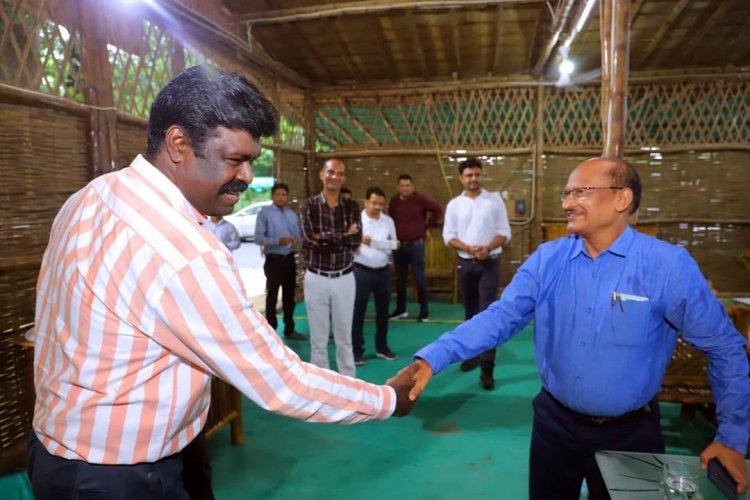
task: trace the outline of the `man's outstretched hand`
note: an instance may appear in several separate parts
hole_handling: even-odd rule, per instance
[[[419,359],[401,370],[393,377],[387,380],[386,384],[394,388],[397,396],[396,408],[393,415],[398,417],[408,415],[411,411],[417,399],[428,383],[432,375],[432,370],[430,366],[426,361]]]

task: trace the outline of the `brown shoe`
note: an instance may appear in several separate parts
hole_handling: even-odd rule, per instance
[[[296,331],[283,335],[288,340],[307,340],[307,336]]]
[[[490,391],[495,389],[495,383],[492,371],[488,371],[482,370],[480,376],[480,383],[483,389]]]

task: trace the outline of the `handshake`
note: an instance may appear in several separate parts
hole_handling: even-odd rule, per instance
[[[386,384],[392,387],[396,393],[396,407],[392,416],[401,417],[407,415],[411,412],[416,401],[428,383],[432,375],[432,369],[428,363],[421,359],[419,359],[398,372],[395,376],[387,380]]]

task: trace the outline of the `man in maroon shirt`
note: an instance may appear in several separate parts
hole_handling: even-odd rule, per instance
[[[402,319],[408,316],[406,309],[406,281],[409,264],[411,265],[418,291],[420,304],[420,311],[417,320],[423,322],[429,319],[427,288],[424,271],[425,250],[424,239],[430,237],[430,231],[435,226],[442,215],[442,209],[436,202],[424,195],[415,191],[413,185],[411,176],[407,174],[401,174],[398,179],[398,194],[391,199],[389,205],[389,214],[395,222],[397,237],[400,242],[400,248],[394,252],[394,261],[397,274],[397,305],[395,310],[389,317],[393,319]]]

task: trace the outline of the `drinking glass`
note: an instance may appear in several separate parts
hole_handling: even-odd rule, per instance
[[[679,500],[694,499],[701,498],[698,496],[697,479],[699,472],[698,467],[681,461],[669,461],[664,464],[664,479],[666,499],[671,500]]]

